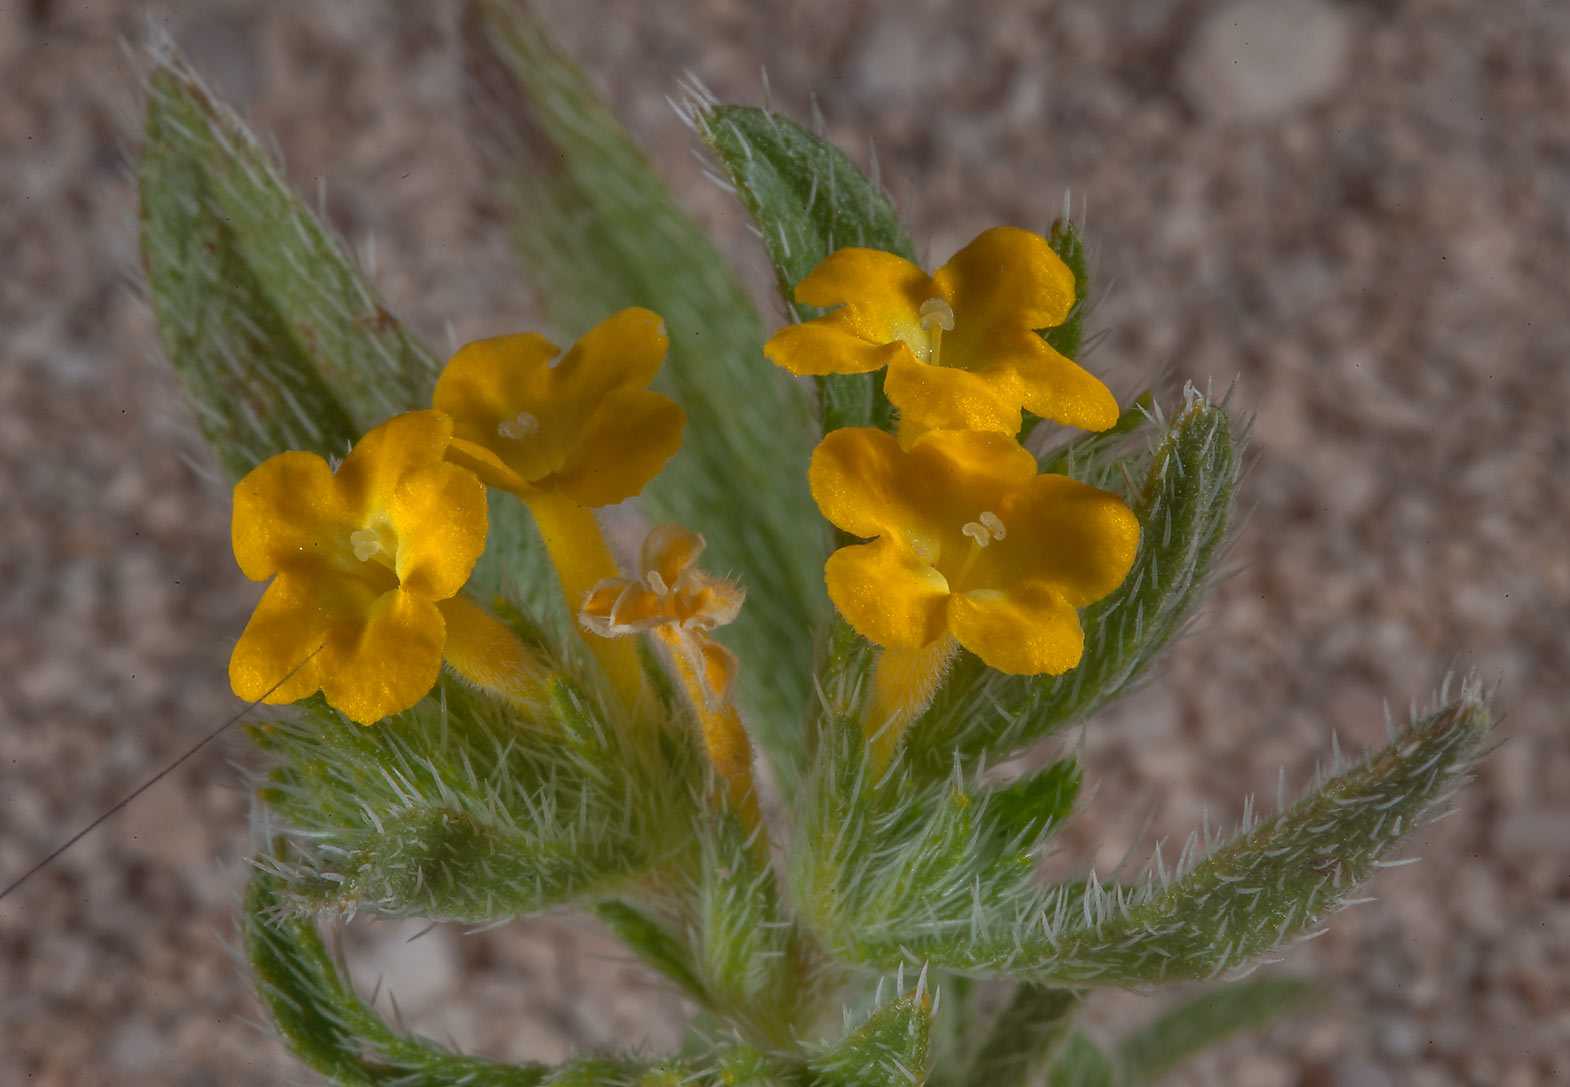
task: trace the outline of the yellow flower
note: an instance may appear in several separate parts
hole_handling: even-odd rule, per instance
[[[798,375],[863,373],[888,367],[884,388],[889,400],[900,410],[905,443],[928,429],[968,429],[1018,433],[1022,408],[1067,425],[1103,431],[1119,418],[1116,401],[1100,381],[1052,348],[1034,331],[1062,324],[1075,301],[1073,274],[1039,234],[1002,226],[986,230],[929,277],[919,266],[891,253],[855,247],[834,251],[795,287],[795,300],[815,307],[839,307],[822,317],[782,329],[763,348],[768,359]]]
[[[648,533],[641,550],[641,579],[607,578],[592,588],[581,605],[580,622],[591,632],[607,639],[651,631],[681,657],[681,663],[701,682],[703,706],[711,710],[728,701],[737,666],[733,653],[708,637],[709,631],[734,621],[745,599],[745,590],[733,581],[708,575],[695,566],[705,544],[703,537],[677,525],[663,525]]]
[[[527,332],[469,343],[450,359],[436,385],[432,406],[455,419],[450,458],[474,471],[487,483],[529,499],[541,493],[557,494],[585,507],[608,506],[637,494],[680,446],[685,417],[679,405],[647,388],[665,358],[668,342],[662,318],[647,309],[629,308],[612,315],[582,337],[554,366],[559,349],[541,336]]]
[[[307,662],[265,699],[270,703],[289,703],[321,690],[332,707],[365,725],[412,706],[435,685],[451,620],[472,637],[474,609],[456,596],[483,550],[487,529],[486,489],[472,473],[444,460],[452,435],[452,420],[437,411],[418,411],[398,416],[366,433],[335,472],[321,456],[289,451],[266,460],[235,486],[231,543],[240,569],[252,581],[272,579],[234,649],[229,667],[232,689],[241,699],[257,700],[304,658]]]
[[[825,569],[828,592],[845,619],[868,640],[893,650],[917,650],[951,636],[996,670],[1016,674],[1060,674],[1078,665],[1084,637],[1076,610],[1112,592],[1126,576],[1137,550],[1139,527],[1135,516],[1118,497],[1058,475],[1037,475],[1034,458],[1007,435],[977,431],[930,431],[915,440],[908,452],[890,435],[869,427],[830,432],[814,451],[809,472],[812,493],[825,517],[844,531],[873,541],[836,550]]]

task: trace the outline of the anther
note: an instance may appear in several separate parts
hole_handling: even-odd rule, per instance
[[[644,580],[649,589],[658,595],[663,596],[669,593],[669,587],[658,570],[648,570],[644,576]]]
[[[985,511],[979,515],[978,521],[990,534],[993,540],[1000,541],[1006,539],[1006,528],[998,515],[990,511]]]
[[[955,315],[950,305],[943,298],[933,297],[923,302],[919,309],[919,324],[930,332],[934,326],[943,331],[952,331],[955,326]]]
[[[374,530],[361,528],[351,533],[349,538],[355,557],[360,561],[364,562],[369,560],[381,550],[380,542],[377,534]]]
[[[976,522],[968,522],[961,527],[962,534],[972,539],[977,546],[981,548],[988,546],[992,539],[986,527]]]
[[[527,412],[520,412],[513,419],[505,420],[498,424],[497,432],[500,437],[516,440],[526,438],[539,430],[540,426],[539,419]]]

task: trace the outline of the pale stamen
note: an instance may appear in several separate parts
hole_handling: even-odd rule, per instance
[[[649,589],[660,596],[666,596],[671,590],[658,570],[648,570],[644,576],[644,580]]]
[[[982,524],[975,522],[968,522],[961,527],[962,534],[972,539],[978,548],[984,548],[988,546],[992,539],[988,529]]]
[[[358,560],[363,562],[368,561],[381,551],[381,545],[378,535],[374,530],[361,528],[351,533],[349,538],[354,555]]]
[[[926,331],[929,343],[929,356],[927,360],[931,365],[941,365],[940,358],[942,336],[944,332],[953,330],[955,326],[955,315],[950,305],[943,298],[933,297],[923,302],[919,309],[919,324]]]
[[[527,412],[520,412],[514,418],[502,421],[497,427],[497,432],[500,437],[515,440],[520,440],[537,432],[541,426],[538,418]]]
[[[985,511],[979,515],[978,521],[987,529],[993,540],[1000,541],[1006,539],[1006,528],[998,515],[990,511]]]

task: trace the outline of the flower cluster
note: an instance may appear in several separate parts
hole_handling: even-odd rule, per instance
[[[486,543],[488,485],[516,496],[533,515],[584,640],[628,712],[643,713],[654,700],[633,636],[648,633],[669,651],[717,765],[741,803],[750,797],[750,749],[731,698],[738,662],[710,633],[738,616],[743,588],[697,569],[703,537],[676,525],[648,534],[637,579],[622,575],[592,510],[637,495],[679,448],[686,419],[679,405],[649,389],[669,345],[661,318],[634,307],[605,319],[563,355],[543,337],[527,332],[469,343],[453,355],[435,385],[432,409],[397,416],[366,434],[335,471],[314,453],[285,452],[256,467],[235,488],[233,543],[242,572],[270,584],[233,652],[232,687],[243,698],[287,703],[316,692],[351,719],[369,724],[414,705],[434,686],[443,661],[467,679],[506,696],[525,694],[541,670],[509,630],[461,592]],[[1077,610],[1111,592],[1131,568],[1139,524],[1119,498],[1059,475],[1045,475],[1017,439],[1024,411],[1083,428],[1104,429],[1117,420],[1117,405],[1103,384],[1049,346],[1039,331],[1065,321],[1075,301],[1073,276],[1042,237],[1022,229],[988,229],[932,275],[889,253],[848,247],[832,254],[796,287],[797,300],[830,312],[777,333],[763,348],[767,357],[797,374],[857,373],[887,367],[884,389],[901,416],[897,436],[867,427],[827,433],[810,460],[810,489],[827,521],[865,542],[834,551],[824,570],[829,594],[847,623],[884,650],[867,725],[878,730],[919,710],[951,653],[961,645],[1003,673],[1059,674],[1077,665],[1084,645]]]
[[[1084,644],[1077,610],[1118,587],[1133,562],[1140,532],[1135,516],[1118,497],[1058,475],[1037,475],[1035,458],[1017,442],[1023,409],[1062,423],[1102,431],[1117,422],[1116,400],[1098,380],[1050,347],[1038,331],[1065,321],[1075,301],[1073,275],[1043,236],[1001,226],[985,231],[932,275],[890,253],[850,247],[833,253],[796,286],[796,299],[804,304],[836,307],[824,316],[781,330],[764,347],[768,358],[797,374],[857,373],[887,367],[884,391],[901,414],[898,439],[874,428],[847,428],[827,434],[811,458],[810,488],[824,516],[841,530],[873,542],[840,548],[826,563],[827,587],[837,609],[858,633],[891,652],[913,652],[959,643],[998,671],[1019,674],[1060,674],[1078,664]],[[941,668],[946,652],[927,653],[931,667]]]

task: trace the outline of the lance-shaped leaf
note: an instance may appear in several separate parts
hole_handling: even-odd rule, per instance
[[[1211,978],[1249,968],[1295,940],[1317,935],[1326,916],[1353,902],[1356,888],[1380,867],[1405,862],[1386,859],[1397,844],[1443,806],[1473,764],[1492,722],[1479,688],[1469,682],[1458,700],[1410,723],[1388,746],[1319,784],[1295,804],[1271,818],[1257,820],[1249,801],[1239,833],[1217,847],[1193,834],[1170,872],[1158,846],[1142,884],[1104,888],[1093,875],[1083,884],[1058,886],[1027,911],[1006,918],[982,904],[970,929],[933,930],[875,947],[864,940],[854,948],[869,963],[885,968],[900,959],[982,974],[1000,973],[1047,985],[1131,984]]]
[[[650,769],[577,689],[561,679],[552,682],[536,706],[504,705],[445,678],[436,697],[371,728],[356,726],[314,702],[305,718],[282,721],[253,731],[260,745],[280,760],[261,793],[283,823],[277,832],[291,844],[281,894],[298,908],[355,911],[480,923],[616,895],[657,858],[676,851],[684,825],[685,789],[700,777],[693,758],[677,748],[660,770]]]
[[[925,1083],[928,1071],[931,1026],[935,1003],[926,985],[927,975],[923,969],[914,989],[876,1007],[868,1018],[839,1041],[810,1055],[808,1062],[814,1087],[911,1087]],[[903,974],[896,984],[896,992],[903,990]]]
[[[336,1084],[355,1086],[397,1084],[418,1087],[463,1083],[481,1087],[538,1087],[548,1082],[553,1069],[543,1065],[509,1066],[464,1056],[392,1030],[356,993],[327,950],[313,920],[287,914],[280,899],[277,877],[264,871],[253,876],[247,891],[243,921],[244,943],[262,1001],[286,1044],[300,1060]]]
[[[1072,990],[1022,985],[998,1016],[987,1039],[972,1063],[964,1082],[1002,1087],[1018,1087],[1037,1082],[1041,1071],[1049,1066],[1072,1032],[1081,997]]]
[[[241,400],[245,389],[261,390],[257,412],[276,412],[285,404],[314,421],[305,430],[341,425],[346,412],[353,437],[395,413],[426,406],[436,371],[435,359],[390,315],[340,244],[287,185],[267,155],[234,114],[215,99],[184,64],[171,59],[159,65],[149,81],[148,136],[141,169],[143,249],[156,314],[172,361],[210,413],[242,410],[209,403],[225,395]],[[276,391],[282,405],[268,401],[273,373],[282,374],[277,387],[297,392],[297,408]],[[279,450],[239,447],[247,459]],[[341,444],[325,451],[342,455]],[[321,386],[333,399],[321,400]]]
[[[1130,1087],[1152,1083],[1195,1054],[1239,1032],[1260,1028],[1286,1014],[1302,1011],[1318,1002],[1324,994],[1308,981],[1291,978],[1257,978],[1221,987],[1180,1003],[1144,1027],[1120,1040],[1113,1055],[1122,1083]]]
[[[343,455],[359,431],[318,370],[309,343],[291,314],[278,307],[261,280],[279,270],[256,267],[219,205],[213,166],[222,159],[218,113],[209,96],[182,70],[160,66],[149,80],[146,133],[138,170],[141,255],[151,303],[166,354],[180,378],[203,434],[232,478],[237,478],[267,457],[287,449],[311,450],[323,455]]]
[[[805,470],[814,437],[803,388],[761,357],[762,325],[747,295],[718,252],[684,213],[581,73],[561,54],[525,3],[478,0],[468,8],[466,40],[485,106],[478,114],[497,156],[525,266],[554,324],[574,337],[622,306],[645,305],[665,317],[671,350],[660,379],[688,413],[683,450],[644,492],[643,501],[655,516],[680,522],[706,535],[705,563],[738,578],[749,590],[749,604],[720,635],[744,658],[738,681],[759,740],[790,769],[801,755],[793,724],[802,718],[809,688],[811,632],[828,610],[820,570],[828,545],[807,488]]]
[[[795,320],[809,320],[825,311],[795,302],[795,286],[835,249],[852,246],[884,250],[915,261],[914,245],[899,221],[891,201],[876,182],[867,178],[841,150],[777,113],[758,108],[716,103],[699,97],[688,104],[688,114],[727,174],[731,185],[752,217],[772,263],[788,314]],[[863,375],[833,375],[817,378],[823,431],[850,426],[893,427],[893,410],[882,391],[882,371]]]
[[[1185,394],[1185,406],[1155,450],[1137,494],[1130,497],[1141,524],[1140,550],[1128,575],[1116,592],[1081,611],[1086,644],[1080,665],[1060,676],[1016,677],[993,672],[971,654],[961,654],[927,712],[908,730],[906,751],[915,766],[932,775],[947,773],[956,754],[968,764],[988,754],[999,756],[1088,716],[1131,688],[1143,677],[1154,658],[1182,628],[1209,585],[1231,518],[1240,451],[1223,404],[1212,404],[1190,386]]]
[[[801,1070],[793,1064],[741,1045],[724,1045],[704,1054],[653,1062],[596,1058],[576,1059],[560,1065],[510,1065],[462,1055],[392,1029],[357,993],[324,944],[314,920],[293,915],[287,905],[277,876],[261,870],[252,878],[246,898],[242,932],[260,996],[283,1040],[300,1060],[336,1084],[346,1087],[705,1087],[786,1087],[800,1082]]]

